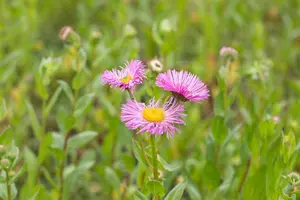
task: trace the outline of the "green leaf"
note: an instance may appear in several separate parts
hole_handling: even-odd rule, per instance
[[[110,167],[106,167],[105,172],[105,178],[107,181],[114,189],[119,190],[121,183],[121,182],[118,176],[115,171],[111,168]]]
[[[175,186],[168,194],[165,199],[166,200],[177,200],[181,199],[182,196],[185,188],[187,184],[187,180],[184,180],[184,181]]]
[[[137,190],[136,190],[134,195],[135,199],[140,200],[148,200],[148,199],[144,194]]]
[[[92,131],[85,131],[83,132],[78,134],[72,137],[68,140],[68,151],[71,151],[77,148],[81,148],[82,147],[88,143],[95,138],[98,134],[96,132]]]
[[[64,134],[65,134],[70,130],[72,129],[76,122],[76,119],[73,117],[71,112],[65,108],[60,107],[58,110],[56,117],[56,120],[60,130]]]
[[[220,91],[215,98],[214,105],[214,112],[216,116],[224,116],[225,108],[225,96],[224,98],[225,94],[224,91]]]
[[[41,171],[48,182],[51,184],[53,188],[57,188],[57,185],[53,179],[51,175],[47,169],[48,168],[46,168],[42,166],[41,169]]]
[[[39,164],[42,164],[47,157],[49,153],[49,148],[52,144],[52,136],[51,134],[47,134],[43,139],[43,141],[41,141],[40,146],[39,152],[38,159]]]
[[[32,127],[34,131],[35,137],[40,140],[41,138],[41,127],[36,114],[32,105],[29,101],[25,100],[27,101],[25,101],[27,109],[29,113],[29,115]]]
[[[35,200],[39,193],[40,189],[36,190],[38,191],[28,200]]]
[[[24,152],[24,156],[25,164],[28,174],[28,179],[32,185],[35,181],[38,165],[38,162],[34,153],[27,147],[25,147]]]
[[[136,165],[136,163],[134,157],[132,155],[128,155],[124,153],[121,155],[121,159],[123,164],[126,168],[129,171],[133,171]]]
[[[3,98],[2,103],[0,106],[0,121],[7,115],[7,111],[6,104],[5,100]]]
[[[41,75],[42,77],[41,73],[36,73],[35,80],[36,89],[38,93],[43,100],[47,100],[48,99],[48,95],[49,95],[46,87],[43,83],[42,79]]]
[[[200,193],[197,188],[193,185],[192,184],[188,184],[187,187],[187,192],[190,198],[188,199],[193,200],[201,200],[202,198],[201,194]]]
[[[203,176],[203,180],[208,188],[209,189],[214,189],[218,187],[220,183],[221,179],[220,178],[220,173],[214,162],[210,161],[207,160],[204,167],[203,172],[204,175],[205,173],[205,176]]]
[[[146,185],[146,186],[148,193],[152,193],[154,195],[163,196],[165,194],[165,190],[161,182],[154,180],[149,180]]]
[[[158,29],[158,25],[157,22],[155,22],[152,27],[152,36],[154,40],[157,44],[157,45],[161,46],[163,43],[163,41],[161,37]]]
[[[280,149],[284,157],[284,162],[287,164],[295,150],[296,144],[296,139],[294,133],[291,131],[289,131],[288,134],[284,135],[282,141],[282,145],[281,149]]]
[[[72,86],[74,90],[78,90],[84,86],[87,80],[87,76],[86,72],[82,70],[83,71],[78,72],[72,81]]]
[[[227,136],[227,127],[226,129],[224,118],[220,116],[217,116],[213,119],[212,124],[212,133],[214,137],[217,142],[217,143],[221,144]]]
[[[163,168],[169,171],[174,171],[178,170],[181,166],[181,163],[177,162],[178,163],[168,164],[159,154],[158,157],[158,161],[162,164]]]
[[[0,197],[4,198],[2,199],[7,199],[7,188],[5,183],[1,183],[0,186]],[[14,199],[16,198],[17,194],[17,190],[15,184],[12,184],[11,187],[11,198]]]
[[[61,149],[62,151],[64,144],[64,136],[58,133],[54,132],[51,133],[52,138],[52,142],[51,147],[55,149]]]
[[[74,96],[71,88],[69,84],[66,82],[62,80],[59,80],[58,83],[60,84],[69,100],[70,100],[71,104],[74,100]]]
[[[57,100],[62,90],[62,87],[58,87],[51,98],[47,106],[46,105],[46,109],[45,113],[46,111],[46,116],[48,116],[48,115],[51,111]]]
[[[75,108],[74,115],[76,118],[81,116],[89,105],[90,105],[95,95],[92,92],[91,94],[87,94],[80,98],[76,104]]]
[[[10,177],[9,184],[13,184],[25,171],[24,166],[22,166],[22,167],[11,179]]]
[[[15,157],[13,161],[12,160],[12,164],[11,167],[15,167],[19,158],[19,154],[20,152],[18,147],[16,146],[14,141],[13,141],[9,149],[9,151],[15,154]]]
[[[148,166],[147,163],[145,156],[141,148],[137,142],[136,140],[132,139],[132,146],[134,155],[136,159],[146,167]]]

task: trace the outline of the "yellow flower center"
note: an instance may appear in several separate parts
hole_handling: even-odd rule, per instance
[[[165,113],[163,109],[161,108],[144,108],[143,112],[142,113],[144,119],[150,122],[160,122],[164,120],[165,118]]]
[[[129,75],[125,76],[125,77],[120,79],[120,81],[126,84],[128,84],[132,79],[133,78]]]

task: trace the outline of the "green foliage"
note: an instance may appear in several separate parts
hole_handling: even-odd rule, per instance
[[[0,197],[4,200],[8,199],[7,189],[10,188],[11,199],[32,200],[102,199],[143,200],[153,198],[153,194],[162,199],[189,199],[193,200],[210,199],[239,199],[294,200],[300,198],[300,186],[297,173],[300,168],[299,150],[300,116],[300,72],[299,68],[300,42],[299,0],[247,1],[174,0],[141,1],[127,0],[95,1],[64,0],[58,1],[45,0],[41,3],[35,0],[27,1],[16,0],[12,1],[0,1],[0,27]],[[170,94],[160,90],[154,85],[158,71],[151,70],[149,61],[155,58],[161,62],[163,71],[172,68],[187,70],[197,75],[210,88],[210,99],[200,105],[186,102],[185,126],[180,127],[181,133],[168,140],[164,135],[156,138],[157,155],[158,180],[153,179],[153,159],[151,143],[147,135],[139,135],[127,129],[120,120],[120,107],[129,97],[128,93],[102,85],[99,77],[104,70],[123,65],[127,60],[140,59],[147,65],[147,83],[136,88],[136,98],[146,102],[152,97],[166,97]],[[238,52],[238,56],[221,57],[219,51],[222,46],[233,46]],[[59,32],[63,26],[72,26],[69,36],[65,41]],[[188,177],[183,182],[181,177]]]

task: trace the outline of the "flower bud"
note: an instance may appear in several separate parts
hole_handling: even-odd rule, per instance
[[[8,167],[10,164],[10,160],[5,158],[3,159],[1,159],[0,163],[2,168],[8,168]]]
[[[6,152],[8,148],[8,147],[4,145],[0,145],[0,156],[6,153]]]
[[[300,175],[299,174],[295,172],[290,172],[292,173],[288,174],[289,179],[291,184],[295,183],[299,181],[300,181]]]
[[[127,37],[132,37],[136,35],[137,31],[136,31],[135,27],[134,27],[130,24],[126,24],[124,28],[124,35]]]
[[[172,30],[173,29],[171,23],[169,19],[165,19],[161,21],[160,26],[160,31],[163,33],[170,33]]]
[[[14,152],[8,152],[6,155],[6,157],[10,160],[14,160],[16,157],[16,153]]]
[[[16,172],[14,170],[9,170],[8,175],[10,177],[11,177],[15,176]]]
[[[78,34],[74,31],[72,27],[68,26],[64,26],[63,29],[62,27],[59,33],[59,37],[61,41],[68,42],[75,45],[79,45],[80,43],[80,38]]]
[[[65,41],[70,35],[73,30],[72,27],[68,26],[64,26],[63,29],[62,27],[59,33],[59,36],[60,40]]]
[[[225,57],[229,56],[233,58],[237,57],[238,53],[237,50],[231,47],[227,47],[225,46],[221,48],[220,51],[220,55],[221,57]]]
[[[272,120],[276,123],[280,121],[280,117],[278,116],[274,116],[273,115]]]
[[[156,72],[161,72],[163,70],[163,66],[161,62],[157,59],[152,59],[149,63],[151,69]]]

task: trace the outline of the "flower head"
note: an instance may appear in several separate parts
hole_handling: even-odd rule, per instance
[[[64,41],[65,40],[66,40],[69,35],[70,35],[73,30],[72,27],[68,26],[64,26],[63,29],[62,27],[59,33],[59,36],[60,40]]]
[[[208,98],[209,96],[209,91],[206,85],[195,75],[189,72],[185,71],[168,70],[167,72],[159,74],[156,80],[156,85],[162,88],[167,91],[171,91],[175,97],[176,97],[182,101],[186,101],[188,100],[196,102],[200,102],[200,101]]]
[[[156,59],[152,59],[149,63],[150,66],[153,71],[160,72],[163,70],[163,65],[159,60],[155,58]]]
[[[272,120],[276,123],[280,121],[280,117],[278,116],[274,116],[273,115]]]
[[[140,84],[142,83],[144,78],[145,78],[145,67],[143,63],[139,60],[133,60],[128,63],[125,64],[125,68],[121,67],[120,66],[120,70],[115,69],[103,71],[105,72],[102,75],[102,81],[104,84],[108,84],[112,87],[118,87],[122,90],[128,89],[130,90],[134,89],[136,84]]]
[[[184,110],[184,106],[181,104],[169,104],[168,102],[161,106],[160,101],[151,100],[149,105],[145,105],[144,103],[140,103],[135,101],[129,100],[127,103],[122,105],[121,117],[121,121],[124,122],[127,127],[132,130],[139,129],[138,133],[143,133],[148,132],[151,134],[160,135],[166,133],[168,137],[172,136],[177,132],[180,130],[174,125],[184,124],[182,117],[186,115],[183,114]]]
[[[220,50],[220,56],[224,57],[229,56],[236,57],[238,54],[237,50],[231,47],[229,47],[223,46]]]

